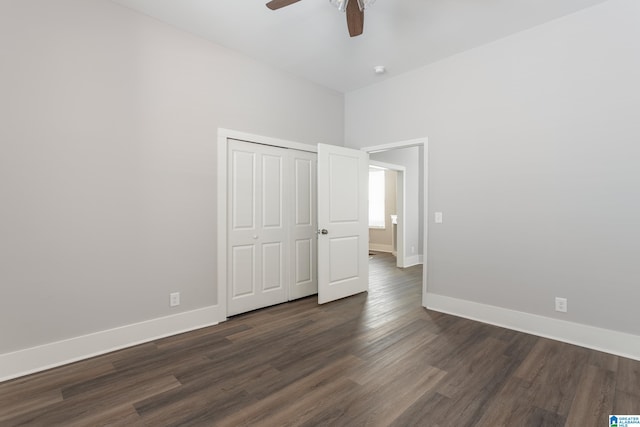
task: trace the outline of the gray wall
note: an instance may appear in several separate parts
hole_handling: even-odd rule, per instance
[[[496,306],[640,335],[640,324],[635,303],[640,297],[640,121],[637,116],[640,109],[640,50],[640,3],[635,0],[613,0],[347,95],[346,100],[346,146],[368,146],[425,136],[429,137],[429,203],[428,280],[429,292]],[[554,311],[555,296],[568,297],[569,313],[561,314]],[[444,224],[433,224],[433,211],[444,212]]]
[[[343,95],[305,82],[105,0],[10,0],[0,2],[0,198],[0,354],[80,335],[216,304],[216,140],[218,127],[308,143],[343,144]],[[170,310],[167,300],[171,291],[181,291],[182,305]]]

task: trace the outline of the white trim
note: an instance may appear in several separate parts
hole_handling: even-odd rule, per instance
[[[406,268],[417,265],[423,264],[423,256],[418,254],[418,255],[409,256],[405,257],[405,264],[401,267]]]
[[[405,141],[395,142],[373,146],[365,147],[360,149],[369,153],[374,153],[392,150],[397,149],[407,148],[417,146],[422,146],[427,144],[427,138],[419,138],[417,139],[407,140]]]
[[[423,208],[423,255],[419,255],[417,260],[412,257],[404,257],[405,267],[422,263],[423,265],[423,277],[422,304],[425,308],[427,305],[427,293],[428,295],[427,270],[428,264],[422,261],[428,260],[427,256],[428,240],[428,227],[429,221],[428,198],[428,163],[429,159],[428,154],[428,138],[421,138],[366,147],[360,149],[370,154],[373,153],[418,146],[422,146],[424,159],[423,164],[423,199],[424,203]]]
[[[391,253],[393,252],[393,247],[392,245],[384,244],[378,244],[369,242],[369,250],[374,251],[380,252]]]
[[[490,324],[564,342],[633,359],[640,360],[640,336],[625,333],[567,321],[508,309],[431,293],[427,295],[428,309]]]
[[[428,193],[429,183],[428,181],[429,171],[428,167],[429,161],[428,141],[425,137],[423,147],[423,204],[424,202],[423,211],[423,252],[420,256],[420,261],[423,266],[423,296],[422,305],[426,307],[427,302],[428,288],[427,276],[428,264],[427,252],[428,244],[428,228],[429,220],[428,199],[429,201]]]
[[[227,308],[227,172],[227,161],[228,133],[223,129],[218,129],[217,159],[217,261],[216,265],[217,269],[217,303],[221,308],[221,315],[226,319],[228,311]]]
[[[406,167],[401,165],[398,165],[369,159],[369,165],[372,166],[378,167],[384,169],[388,169],[396,171],[401,171],[405,172],[406,171]]]
[[[218,324],[224,318],[220,316],[220,306],[218,305],[141,322],[38,346],[0,355],[0,382],[52,368],[158,339]]]
[[[281,139],[258,135],[232,130],[222,128],[218,128],[218,142],[222,136],[225,140],[230,139],[234,139],[247,142],[292,149],[309,152],[317,153],[317,146],[315,145],[307,144]]]

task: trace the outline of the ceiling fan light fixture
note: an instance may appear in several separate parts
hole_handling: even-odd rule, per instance
[[[330,4],[331,4],[335,7],[340,11],[343,12],[346,10],[349,0],[329,0]]]
[[[360,10],[363,11],[368,8],[375,3],[376,0],[357,0]]]

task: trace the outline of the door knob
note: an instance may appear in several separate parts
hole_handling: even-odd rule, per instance
[[[258,239],[259,236],[257,235],[253,235],[253,239]]]
[[[321,234],[326,235],[328,234],[328,230],[326,229],[322,229],[320,232]]]

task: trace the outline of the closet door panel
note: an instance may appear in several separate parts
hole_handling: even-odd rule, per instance
[[[313,262],[312,257],[314,253],[313,248],[313,243],[312,239],[305,239],[295,241],[296,246],[295,253],[296,251],[295,278],[295,284],[298,285],[307,283],[313,280]]]
[[[231,275],[231,294],[233,298],[245,297],[255,295],[256,286],[255,279],[255,267],[256,263],[255,252],[255,245],[242,246],[238,245],[233,247],[231,255],[232,274]]]
[[[251,230],[255,229],[255,211],[256,191],[255,184],[256,162],[257,154],[250,152],[239,150],[233,150],[231,158],[231,188],[231,195],[232,217],[231,215],[232,230]]]
[[[228,210],[229,223],[228,228],[228,271],[232,272],[228,286],[227,309],[228,315],[233,315],[284,302],[288,300],[289,274],[289,264],[288,259],[290,232],[287,226],[289,219],[284,188],[288,155],[287,150],[262,145],[230,140],[228,147]]]
[[[283,230],[283,216],[285,208],[283,200],[283,174],[284,170],[283,159],[281,156],[271,155],[262,155],[262,226],[264,230],[272,229]]]
[[[303,297],[317,293],[317,276],[316,259],[317,255],[316,184],[316,154],[298,151],[292,152],[293,174],[292,192],[293,196],[292,206],[293,218],[291,226],[291,233],[293,242],[291,257],[292,263],[290,297],[291,300]]]
[[[262,244],[263,255],[262,290],[265,292],[281,291],[285,289],[284,277],[282,267],[284,265],[283,258],[283,245],[279,242]]]

